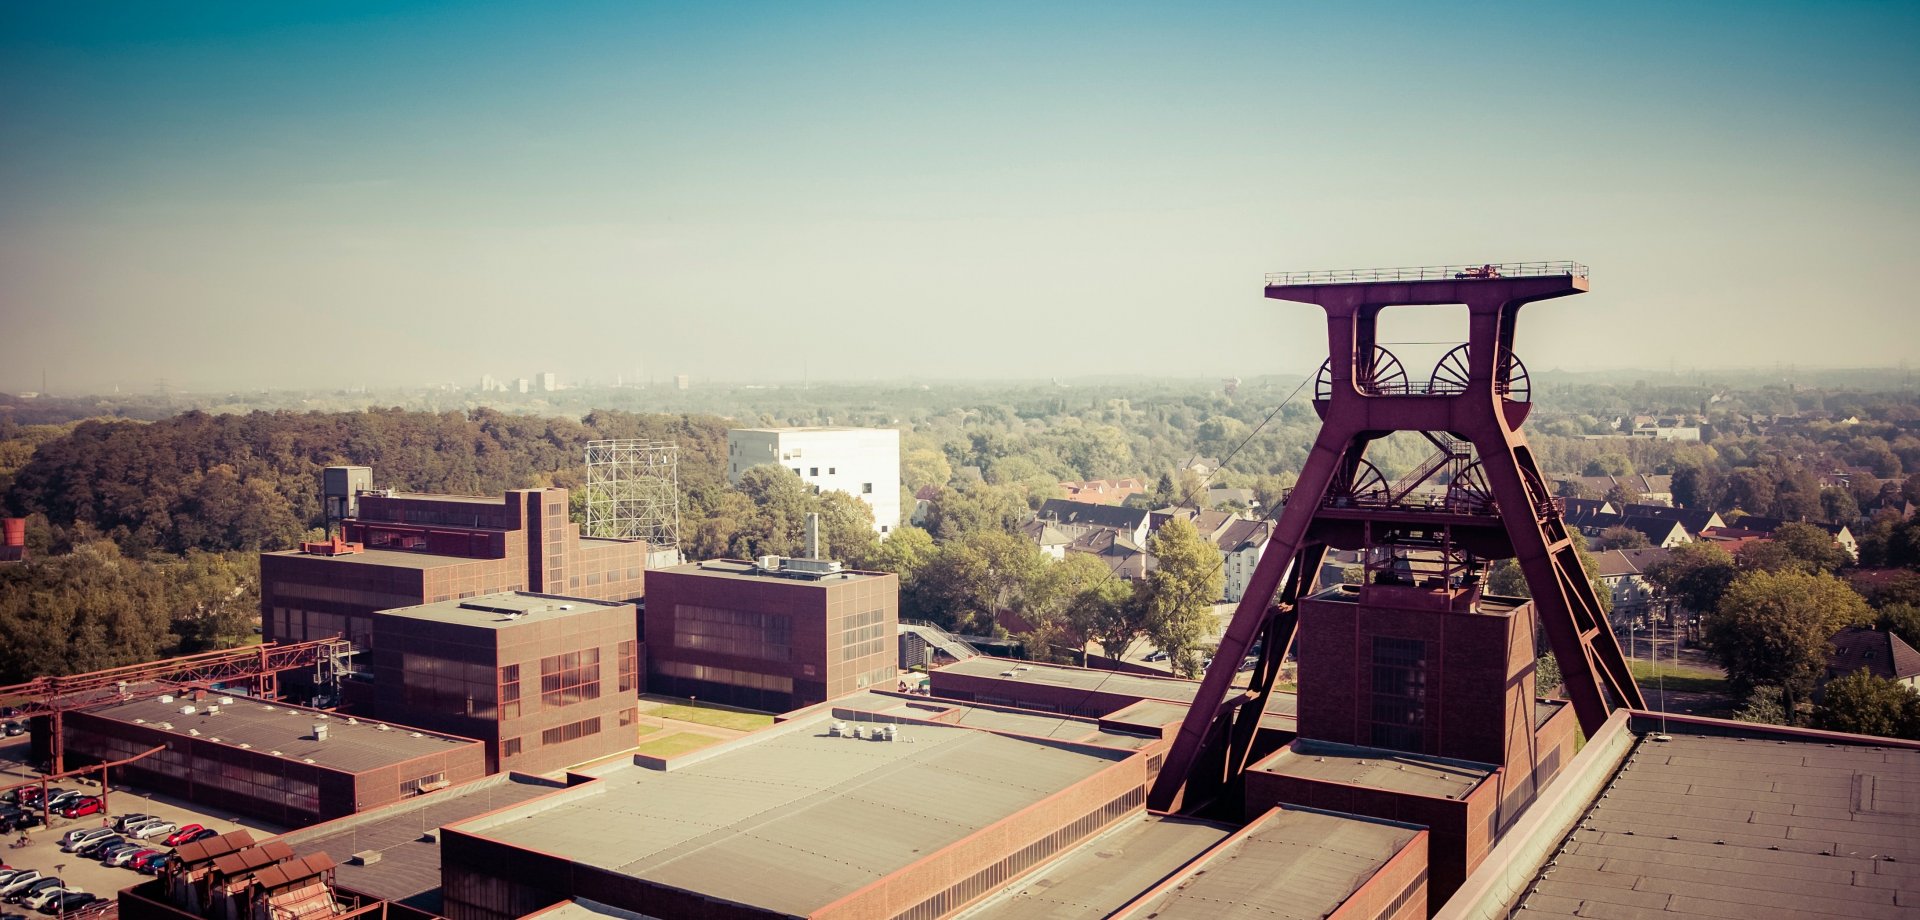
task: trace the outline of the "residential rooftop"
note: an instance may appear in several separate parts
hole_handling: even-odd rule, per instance
[[[559,620],[593,610],[625,606],[620,603],[527,592],[503,592],[378,611],[379,615],[498,630],[511,626]]]
[[[437,828],[560,791],[566,787],[559,783],[505,772],[441,791],[408,799],[396,805],[320,824],[285,835],[281,839],[301,853],[325,852],[339,864],[335,871],[338,884],[354,891],[439,914],[441,907],[440,849],[437,840],[427,840],[424,834]],[[349,857],[368,851],[379,852],[379,860],[363,865]]]
[[[1023,877],[1015,879],[980,904],[956,916],[958,920],[1074,920],[1107,916],[1168,878],[1233,833],[1230,826],[1185,818],[1141,813],[1128,818]]]
[[[1796,918],[1911,918],[1920,913],[1920,751],[1826,742],[1675,734],[1666,743],[1641,737],[1610,785],[1594,802],[1534,883],[1515,916],[1644,917],[1708,916],[1760,920]]]
[[[91,715],[170,732],[353,773],[361,773],[478,742],[473,740],[373,721],[363,721],[326,712],[243,697],[210,694],[196,702],[182,695],[162,703],[162,697],[113,704],[86,711]],[[327,740],[316,740],[313,729],[316,724],[327,726]]]
[[[1166,920],[1318,920],[1329,916],[1421,832],[1414,826],[1305,809],[1274,809],[1181,873],[1177,882],[1128,915]]]
[[[1462,799],[1498,768],[1490,765],[1405,753],[1386,749],[1361,747],[1300,738],[1253,768],[1268,773],[1406,793],[1435,798]]]
[[[1017,738],[965,728],[923,725],[902,726],[895,741],[875,741],[831,736],[831,715],[794,720],[676,761],[663,771],[630,766],[608,771],[598,782],[543,801],[537,811],[510,810],[461,825],[457,830],[664,886],[786,914],[806,915],[1132,756],[1125,752]]]

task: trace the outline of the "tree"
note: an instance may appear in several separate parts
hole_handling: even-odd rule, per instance
[[[1702,466],[1684,466],[1677,469],[1673,476],[1672,487],[1675,503],[1688,509],[1711,509],[1718,508],[1726,487],[1723,478],[1713,468]]]
[[[1536,694],[1545,697],[1555,692],[1562,684],[1564,679],[1556,657],[1551,651],[1536,659]]]
[[[1647,579],[1686,609],[1698,613],[1706,613],[1716,610],[1722,596],[1738,573],[1732,556],[1715,543],[1694,542],[1673,547],[1665,558],[1649,566],[1646,571]]]
[[[1749,693],[1740,709],[1734,713],[1733,718],[1738,721],[1763,724],[1782,725],[1788,724],[1788,717],[1783,694],[1779,686],[1757,686]]]
[[[1728,479],[1722,507],[1718,509],[1737,508],[1752,514],[1763,514],[1774,506],[1776,491],[1775,482],[1762,470],[1755,468],[1744,468],[1735,471]]]
[[[1530,589],[1523,572],[1516,559],[1509,558],[1497,561],[1489,568],[1486,579],[1486,591],[1494,595],[1513,597],[1531,597]]]
[[[901,458],[902,478],[907,488],[916,491],[924,486],[945,487],[954,475],[951,464],[941,451],[929,448],[913,448],[906,451]]]
[[[874,529],[874,519],[871,507],[856,497],[844,491],[833,490],[820,493],[814,503],[815,511],[820,517],[821,552],[824,558],[835,560],[854,568],[869,568],[877,556],[880,541]]]
[[[926,529],[940,541],[952,541],[983,532],[1012,533],[1029,513],[1028,506],[1016,488],[978,483],[968,483],[959,488],[941,488],[931,501],[925,523]]]
[[[1643,494],[1626,480],[1620,480],[1608,489],[1603,497],[1609,502],[1618,507],[1631,504],[1639,504],[1643,502],[1644,498]]]
[[[1790,523],[1778,526],[1768,540],[1754,542],[1741,550],[1738,562],[1745,568],[1772,571],[1800,571],[1810,573],[1830,573],[1850,562],[1849,557],[1828,532],[1814,525],[1802,523]]]
[[[905,525],[891,532],[888,539],[880,543],[869,562],[870,566],[876,570],[894,573],[900,578],[903,590],[935,550],[933,539],[927,531],[910,525]]]
[[[1622,454],[1614,453],[1603,453],[1587,463],[1583,471],[1584,476],[1627,476],[1634,474],[1634,468],[1630,459]]]
[[[1737,577],[1727,589],[1714,613],[1706,621],[1706,639],[1713,653],[1726,668],[1731,685],[1741,695],[1762,684],[1780,686],[1786,696],[1788,713],[1809,693],[1825,666],[1832,635],[1844,626],[1871,623],[1871,613],[1864,600],[1845,583],[1830,575],[1795,572],[1749,571]]]
[[[1177,672],[1191,677],[1199,670],[1199,643],[1213,633],[1217,624],[1211,607],[1224,591],[1224,577],[1217,548],[1201,538],[1191,522],[1176,517],[1160,527],[1148,540],[1148,551],[1158,562],[1147,577],[1144,592],[1146,634],[1165,652]]]
[[[1884,631],[1892,633],[1915,648],[1920,649],[1920,606],[1905,602],[1888,603],[1879,609],[1875,621],[1875,628]]]
[[[1864,669],[1828,682],[1814,710],[1814,725],[1825,730],[1920,740],[1920,694],[1892,680],[1879,677]]]
[[[1598,548],[1603,551],[1608,550],[1646,548],[1652,546],[1651,542],[1643,532],[1626,525],[1617,525],[1604,529],[1598,536]]]
[[[914,618],[926,619],[952,630],[969,634],[993,634],[1000,611],[1021,612],[1036,592],[1048,560],[1033,543],[1016,535],[1001,532],[981,531],[942,545],[917,571],[901,601]]]
[[[1145,605],[1142,601],[1140,588],[1133,583],[1116,576],[1106,581],[1096,583],[1075,597],[1068,610],[1068,620],[1078,628],[1086,639],[1100,644],[1107,657],[1122,658],[1127,654],[1139,635],[1145,631]]]

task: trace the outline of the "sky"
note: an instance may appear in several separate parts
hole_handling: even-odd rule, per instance
[[[562,381],[1036,378],[1084,375],[1231,376],[1305,372],[1325,357],[1322,317],[1311,307],[1262,299],[1264,272],[1570,258],[1592,266],[1592,293],[1528,308],[1517,349],[1533,369],[1898,366],[1920,357],[1920,303],[1910,282],[1920,242],[1920,4],[1905,2],[1506,3],[594,3],[144,2],[0,4],[0,392],[110,390],[404,386],[557,373]],[[1455,314],[1388,315],[1387,339],[1448,337]]]

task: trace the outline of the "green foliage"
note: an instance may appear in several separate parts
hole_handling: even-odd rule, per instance
[[[1892,633],[1916,649],[1920,649],[1920,605],[1906,602],[1896,602],[1885,605],[1878,610],[1875,621],[1875,628]]]
[[[1753,723],[1779,725],[1789,724],[1784,694],[1779,686],[1763,686],[1752,687],[1742,705],[1733,715],[1734,720]]]
[[[1489,568],[1486,576],[1485,591],[1495,595],[1513,597],[1532,597],[1523,571],[1516,559],[1509,558],[1496,561]]]
[[[1878,677],[1865,669],[1827,682],[1813,713],[1815,726],[1826,730],[1920,740],[1920,694],[1892,680]]]
[[[1586,464],[1582,474],[1586,476],[1612,476],[1619,477],[1632,475],[1635,471],[1632,461],[1624,455],[1615,453],[1600,454]]]
[[[1769,540],[1753,542],[1741,550],[1738,560],[1743,568],[1775,572],[1794,571],[1809,573],[1832,573],[1850,561],[1846,551],[1839,546],[1832,535],[1817,526],[1803,523],[1789,523],[1778,526]]]
[[[1007,533],[1013,532],[1031,511],[1018,488],[977,483],[968,483],[956,488],[942,488],[931,501],[925,523],[927,530],[942,542],[959,540],[975,534],[992,532]]]
[[[1021,613],[1043,589],[1042,580],[1049,561],[1032,542],[1012,533],[980,531],[940,545],[902,590],[903,618],[928,620],[956,632],[973,635],[994,635],[997,614],[1002,611]]]
[[[1685,609],[1696,612],[1710,612],[1716,610],[1724,593],[1738,573],[1732,556],[1715,543],[1694,542],[1673,547],[1666,558],[1649,566],[1646,572],[1646,578],[1662,591],[1679,601]]]
[[[1597,544],[1599,550],[1631,549],[1651,547],[1651,542],[1642,531],[1623,525],[1617,525],[1605,529],[1598,535]]]
[[[1535,686],[1537,695],[1545,697],[1552,695],[1562,684],[1564,679],[1556,657],[1549,652],[1536,660]]]
[[[1792,572],[1752,571],[1741,574],[1729,585],[1714,613],[1706,620],[1706,637],[1711,650],[1726,669],[1734,690],[1743,693],[1758,685],[1780,685],[1790,701],[1805,699],[1825,666],[1831,636],[1843,626],[1871,623],[1871,613],[1864,600],[1845,583],[1829,575]]]
[[[1143,591],[1145,632],[1168,657],[1177,673],[1191,676],[1199,670],[1199,644],[1214,633],[1216,622],[1211,607],[1225,589],[1218,551],[1201,537],[1190,521],[1176,517],[1160,527],[1149,540],[1147,549],[1157,560],[1157,566],[1148,576]]]

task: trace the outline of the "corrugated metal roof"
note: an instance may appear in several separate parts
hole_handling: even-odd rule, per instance
[[[1076,920],[1105,917],[1174,874],[1178,869],[1230,835],[1232,827],[1190,819],[1150,815],[1142,813],[1087,841],[1028,875],[1015,880],[999,893],[959,916],[965,920]]]
[[[312,760],[316,765],[357,773],[473,744],[478,742],[397,726],[382,732],[374,722],[350,722],[347,717],[283,704],[273,704],[243,697],[230,697],[231,704],[221,704],[219,695],[210,695],[196,703],[180,697],[167,704],[157,698],[121,703],[88,710],[88,714],[127,723],[141,722],[144,727],[234,747],[246,745],[255,753],[269,756],[275,751],[293,761]],[[320,742],[312,737],[315,723],[327,725],[328,739]],[[192,715],[181,712],[187,705],[194,708]],[[216,706],[218,714],[208,714]]]
[[[1252,825],[1244,835],[1183,872],[1181,881],[1128,915],[1168,920],[1229,920],[1247,918],[1282,920],[1320,920],[1335,910],[1397,852],[1413,840],[1419,831],[1413,827],[1306,810],[1275,810]]]
[[[829,716],[780,725],[666,772],[630,767],[606,774],[597,785],[532,814],[497,816],[459,829],[722,900],[803,915],[1112,765],[1123,753],[1104,754],[955,727],[906,726],[892,743],[829,737]]]
[[[1911,919],[1920,914],[1920,752],[1811,742],[1678,735],[1666,743],[1643,740],[1538,879],[1516,917],[1710,916],[1757,920],[1792,917]]]

